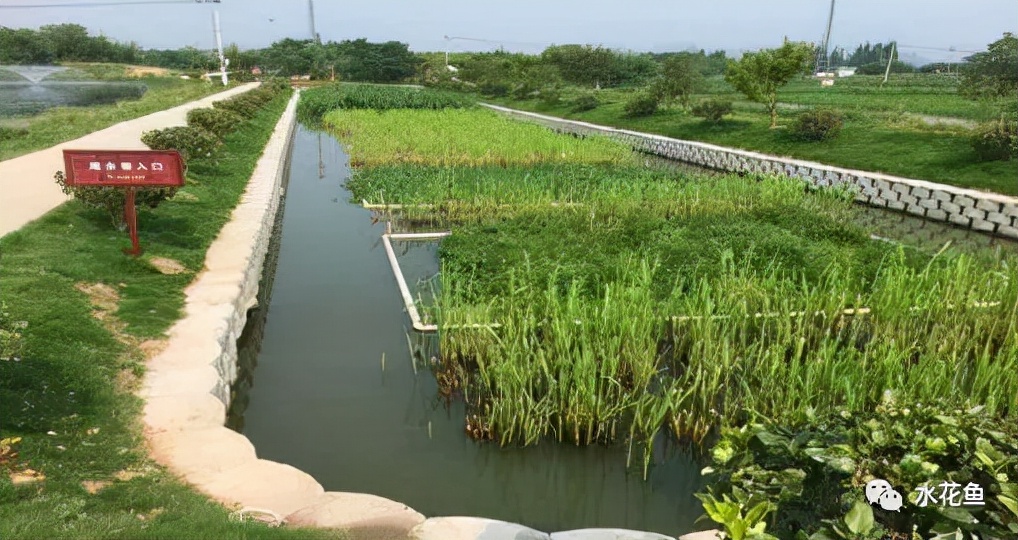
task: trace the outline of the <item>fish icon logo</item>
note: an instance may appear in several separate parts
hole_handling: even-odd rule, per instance
[[[874,479],[867,483],[865,490],[865,495],[867,500],[871,505],[875,504],[888,511],[899,511],[903,504],[903,499],[902,495],[892,488],[889,482],[881,479]]]

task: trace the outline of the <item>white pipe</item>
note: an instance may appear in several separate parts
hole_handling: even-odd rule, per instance
[[[451,235],[451,231],[442,231],[444,232],[422,233],[390,233],[383,235],[394,240],[422,240],[437,239],[447,237]]]
[[[434,204],[427,203],[413,204],[390,204],[370,203],[362,199],[362,207],[368,209],[394,209],[396,210],[408,208],[435,208]],[[566,207],[585,206],[585,203],[569,202],[563,202],[553,201],[547,204],[553,207]],[[514,208],[527,205],[500,204],[494,206],[500,208]]]
[[[429,204],[411,204],[407,205],[403,204],[382,204],[368,203],[367,201],[362,199],[362,207],[368,209],[401,209],[410,207],[411,208],[431,208],[435,205]]]
[[[395,234],[387,233],[382,235],[383,242],[394,275],[408,314],[411,320],[414,329],[419,332],[432,333],[439,331],[439,327],[434,324],[424,324],[421,319],[415,303],[404,278],[397,258],[391,244],[390,238],[400,239],[402,237],[411,237],[416,239],[449,237],[449,232],[442,233],[421,233],[413,234],[409,233]],[[447,325],[445,329],[463,329],[467,328],[482,329],[488,329],[501,327],[498,323],[484,324],[473,324]]]
[[[382,239],[386,251],[395,277],[408,314],[412,322],[414,329],[421,332],[437,332],[437,325],[426,325],[422,323],[420,316],[417,310],[416,305],[403,276],[397,259],[389,238],[390,234],[383,234]]]

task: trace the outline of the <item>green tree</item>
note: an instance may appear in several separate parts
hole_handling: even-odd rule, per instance
[[[656,64],[650,55],[617,52],[601,46],[569,44],[550,46],[541,53],[541,60],[557,67],[563,79],[574,84],[586,86],[615,86],[621,84],[641,81],[653,76],[656,71]]]
[[[16,29],[0,26],[0,64],[49,64],[55,59],[51,49],[39,33],[30,29]]]
[[[807,63],[813,56],[813,46],[803,42],[793,42],[786,40],[780,48],[764,49],[754,53],[745,53],[739,61],[730,60],[725,74],[725,80],[752,101],[763,103],[767,105],[771,120],[770,127],[777,127],[777,90],[802,73]]]
[[[264,56],[267,66],[273,70],[278,70],[280,75],[285,76],[310,74],[316,62],[315,50],[323,48],[312,40],[296,40],[289,37],[273,43],[265,52]]]
[[[987,51],[975,54],[965,59],[969,62],[966,67],[960,89],[964,95],[974,98],[985,98],[1008,97],[1014,99],[1018,90],[1018,37],[1007,31],[1002,38],[990,44]]]
[[[702,74],[706,58],[701,54],[683,52],[668,56],[662,64],[661,74],[652,85],[652,91],[662,100],[667,102],[677,99],[685,107],[689,106],[691,96],[704,88],[704,78]]]
[[[85,27],[77,24],[56,24],[40,26],[39,35],[48,45],[56,59],[73,61],[91,59],[87,58],[92,51],[92,41]]]

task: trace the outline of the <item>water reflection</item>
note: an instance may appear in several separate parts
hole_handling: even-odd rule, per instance
[[[263,337],[254,375],[243,383],[251,399],[238,387],[238,405],[230,423],[250,437],[261,457],[286,462],[311,474],[329,490],[368,492],[401,501],[428,515],[476,515],[518,522],[546,531],[585,527],[626,527],[676,535],[693,530],[702,510],[693,495],[700,486],[700,462],[685,449],[674,447],[662,436],[648,482],[641,481],[642,468],[637,464],[627,471],[625,448],[547,443],[527,448],[500,448],[495,444],[475,442],[464,433],[465,410],[460,402],[446,404],[438,395],[434,378],[421,366],[415,376],[408,323],[380,239],[384,224],[371,222],[372,213],[352,203],[342,184],[349,172],[344,153],[332,137],[322,135],[322,157],[319,161],[318,135],[302,129],[297,133],[291,160],[290,181],[270,305],[264,310]],[[411,284],[437,273],[437,243],[401,243],[396,246],[406,279]]]

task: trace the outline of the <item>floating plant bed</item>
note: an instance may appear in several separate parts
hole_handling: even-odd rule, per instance
[[[467,434],[508,447],[554,440],[580,445],[604,444],[642,450],[644,476],[650,465],[654,441],[664,429],[673,440],[704,443],[723,438],[716,457],[730,479],[744,472],[730,464],[728,450],[746,447],[739,435],[764,424],[780,434],[819,430],[835,421],[860,430],[877,415],[913,402],[946,414],[965,410],[1005,427],[998,433],[971,437],[993,438],[991,455],[1008,455],[1018,428],[1018,257],[1004,250],[974,254],[907,248],[873,238],[874,231],[857,223],[851,193],[811,189],[798,181],[764,176],[705,175],[646,166],[610,140],[559,136],[539,126],[498,122],[483,110],[333,111],[323,122],[349,144],[356,170],[348,185],[357,200],[399,222],[424,224],[452,231],[441,243],[438,292],[432,305],[415,305],[409,289],[402,297],[438,335],[438,349],[430,364],[442,394],[465,402]],[[859,479],[886,465],[847,466],[832,441],[816,449],[819,462]],[[994,462],[996,467],[1018,474],[1016,463]],[[496,324],[490,331],[454,331]],[[851,482],[835,479],[843,496]],[[1001,494],[1018,488],[1001,480]],[[958,467],[978,467],[974,462],[954,461]]]

